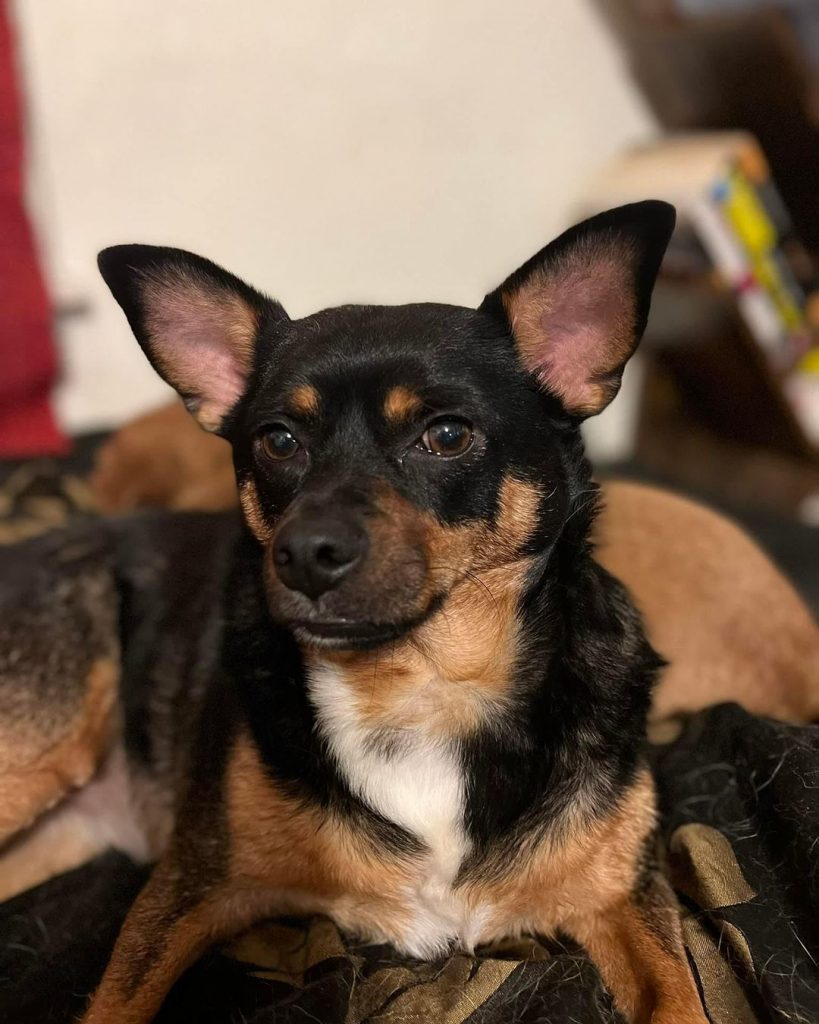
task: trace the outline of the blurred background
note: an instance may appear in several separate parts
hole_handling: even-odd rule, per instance
[[[103,245],[131,241],[170,244],[203,253],[281,299],[292,316],[344,301],[477,303],[488,289],[570,222],[608,206],[651,196],[675,202],[681,221],[666,262],[645,341],[615,404],[587,429],[589,445],[600,471],[654,479],[705,498],[742,518],[819,604],[819,6],[814,0],[450,0],[203,3],[199,0],[0,0],[0,433],[0,453],[20,476],[5,509],[31,498],[33,458],[67,458],[80,475],[106,432],[169,400],[96,273],[95,254]]]

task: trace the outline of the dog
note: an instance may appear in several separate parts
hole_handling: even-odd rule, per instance
[[[83,581],[67,607],[61,589],[47,586],[4,626],[18,637],[55,618],[70,638],[84,637],[85,724],[60,751],[79,779],[109,739],[113,691],[120,702],[127,775],[138,776],[155,868],[126,921],[83,1022],[149,1023],[179,974],[210,946],[275,913],[326,913],[348,933],[427,958],[523,933],[566,934],[586,947],[626,1019],[641,1024],[706,1024],[681,939],[676,903],[655,862],[656,800],[643,749],[651,690],[662,666],[625,588],[592,557],[591,536],[599,499],[582,446],[580,424],[609,404],[646,324],[651,292],[675,219],[671,206],[651,200],[600,214],[568,230],[507,278],[476,310],[428,303],[398,307],[344,306],[292,321],[282,306],[203,258],[175,249],[130,245],[101,252],[100,269],[149,359],[202,427],[230,441],[244,523],[227,544],[201,517],[177,519],[158,555],[150,519],[137,527],[115,523],[104,538],[62,547],[51,559]],[[117,651],[110,610],[119,589],[143,635]],[[4,790],[7,830],[48,797]],[[176,690],[157,705],[146,679],[175,673]],[[161,566],[163,602],[145,598],[145,578]],[[52,669],[69,643],[54,643]],[[41,673],[26,692],[50,685]]]

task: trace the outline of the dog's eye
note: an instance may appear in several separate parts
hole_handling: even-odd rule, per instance
[[[464,454],[472,445],[474,438],[474,433],[470,424],[465,421],[456,419],[442,419],[434,422],[425,430],[418,443],[419,448],[440,457],[454,457]]]
[[[282,424],[274,424],[266,429],[259,437],[259,446],[265,457],[275,461],[282,461],[292,458],[299,450],[301,446],[290,430]]]

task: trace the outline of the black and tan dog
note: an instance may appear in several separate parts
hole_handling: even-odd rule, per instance
[[[246,524],[230,548],[198,517],[184,518],[154,546],[150,524],[111,527],[108,541],[80,541],[65,573],[82,575],[85,599],[61,610],[87,642],[81,676],[107,695],[113,666],[119,663],[126,774],[138,792],[146,846],[159,862],[128,917],[85,1022],[150,1022],[177,976],[211,944],[277,912],[323,912],[351,933],[423,958],[524,932],[565,933],[587,946],[623,1013],[632,1021],[683,1024],[705,1021],[682,945],[673,896],[653,865],[654,793],[641,752],[651,688],[661,664],[623,587],[592,559],[589,539],[598,499],[583,452],[579,423],[609,403],[645,325],[651,290],[674,220],[670,206],[648,201],[612,211],[571,229],[521,267],[476,310],[431,304],[390,307],[347,306],[291,321],[282,307],[204,259],[173,249],[123,245],[101,254],[101,270],[154,367],[179,391],[199,424],[230,439]],[[108,712],[99,694],[60,764],[100,746]],[[99,610],[124,599],[142,632],[119,650]],[[10,785],[0,795],[9,828],[46,799]],[[157,602],[146,597],[145,580],[158,567],[175,572]],[[75,567],[89,557],[106,568],[98,578]],[[59,593],[41,598],[52,617]]]

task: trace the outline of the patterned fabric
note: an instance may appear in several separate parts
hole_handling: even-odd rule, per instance
[[[819,1008],[819,726],[795,727],[754,717],[733,704],[708,710],[653,737],[652,758],[663,814],[662,851],[667,872],[680,897],[686,943],[712,1024],[818,1024]],[[523,941],[429,963],[401,960],[387,948],[350,945],[328,919],[268,922],[200,962],[176,986],[158,1020],[163,1024],[453,1024],[611,1024],[620,1021],[592,963],[581,950],[563,942]],[[104,967],[117,927],[147,873],[112,853],[0,906],[0,1019],[23,1024],[68,1024],[78,1013]],[[89,510],[83,487],[48,470],[10,477],[0,495],[0,541],[9,541]]]
[[[657,772],[668,847],[669,873],[685,907],[684,926],[686,941],[695,962],[708,1009],[714,1024],[735,1024],[747,1021],[784,1021],[815,1024],[819,1019],[819,735],[819,726],[796,727],[752,716],[733,704],[708,710],[690,722],[681,738],[657,754]]]
[[[8,544],[44,533],[92,511],[91,495],[84,481],[76,476],[63,473],[56,462],[38,461],[19,465],[7,474],[0,487],[0,544]]]

